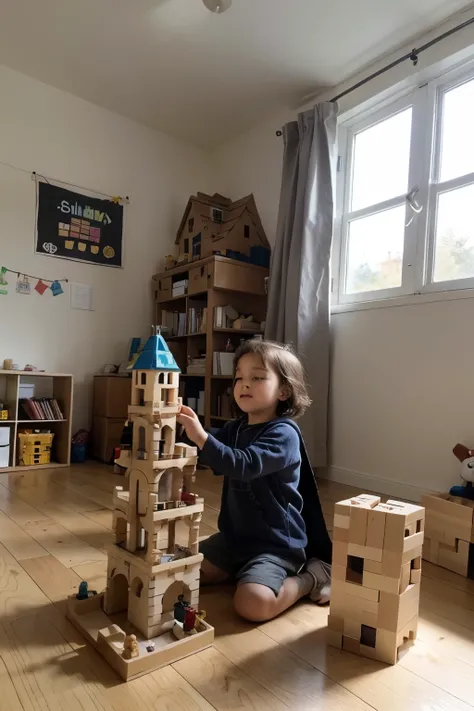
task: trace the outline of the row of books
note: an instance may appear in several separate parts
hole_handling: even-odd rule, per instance
[[[166,331],[165,335],[176,336],[182,336],[186,335],[186,331],[187,321],[185,312],[173,311],[174,312],[162,310],[162,325]]]
[[[19,419],[42,420],[64,420],[64,415],[56,399],[54,398],[41,398],[36,397],[32,398],[19,399]]]

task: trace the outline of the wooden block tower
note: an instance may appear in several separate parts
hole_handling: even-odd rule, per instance
[[[133,366],[131,403],[129,410],[129,420],[133,425],[132,449],[122,450],[119,463],[127,468],[128,491],[116,486],[114,497],[114,521],[115,543],[108,551],[107,587],[101,601],[71,599],[68,617],[78,626],[125,679],[148,672],[212,644],[213,630],[200,616],[189,631],[176,618],[176,606],[185,605],[195,616],[199,603],[200,568],[203,556],[199,551],[199,529],[205,500],[191,493],[197,460],[197,448],[176,442],[177,417],[182,403],[178,395],[179,369],[162,336],[152,335]],[[156,650],[144,659],[119,656],[124,648],[125,632],[114,623],[117,615],[126,615],[126,627],[138,637],[137,650],[148,654],[156,642]],[[176,527],[178,522],[188,527],[187,546],[176,545]],[[88,613],[96,616],[86,620]]]
[[[417,630],[421,571],[421,561],[425,510],[421,507],[390,500],[384,505],[377,496],[361,495],[335,505],[333,541],[332,593],[328,624],[329,643],[333,646],[390,664],[397,663],[399,653],[415,639]]]

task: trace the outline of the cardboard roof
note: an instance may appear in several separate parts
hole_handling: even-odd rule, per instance
[[[188,202],[176,236],[175,244],[178,244],[186,224],[191,208],[195,205],[200,205],[204,207],[213,207],[222,208],[226,217],[222,223],[213,223],[214,227],[214,234],[218,235],[222,238],[227,236],[242,216],[247,212],[257,231],[258,237],[263,246],[270,248],[256,205],[253,193],[236,201],[233,201],[217,193],[213,196],[202,193],[199,193],[195,196],[191,196]],[[212,222],[211,214],[200,214],[201,219]]]

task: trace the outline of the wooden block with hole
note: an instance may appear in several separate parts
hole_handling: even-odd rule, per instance
[[[329,620],[330,633],[328,637],[329,644],[340,649],[394,665],[402,652],[414,642],[417,630],[421,572],[421,554],[425,525],[425,511],[423,507],[392,500],[382,504],[379,497],[361,495],[335,505],[335,528],[338,532],[333,541],[333,567],[331,604]],[[452,550],[446,550],[444,556],[454,555]]]
[[[474,501],[442,493],[425,494],[422,498],[422,503],[426,510],[425,531],[423,550],[423,558],[432,563],[448,569],[465,577],[474,579]]]

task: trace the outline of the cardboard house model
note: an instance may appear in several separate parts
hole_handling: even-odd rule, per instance
[[[131,450],[122,450],[118,463],[127,467],[128,491],[116,486],[114,497],[114,521],[115,543],[108,551],[107,586],[105,593],[84,599],[69,598],[68,617],[96,647],[125,680],[133,678],[209,646],[213,639],[213,629],[198,615],[191,631],[177,622],[176,607],[185,600],[189,610],[198,611],[200,568],[203,557],[199,550],[199,530],[204,504],[203,499],[191,493],[197,458],[197,448],[176,442],[176,418],[181,406],[181,400],[178,396],[179,368],[161,335],[152,335],[133,366],[131,401],[128,418],[133,424],[133,438]],[[137,656],[129,660],[124,652],[125,636],[131,633],[137,635]],[[187,541],[183,546],[176,545],[176,532],[178,523],[186,531]]]
[[[202,193],[190,197],[178,230],[176,240],[178,247],[177,262],[186,262],[211,256],[216,252],[225,255],[227,250],[241,253],[247,257],[251,257],[251,248],[271,249],[260,219],[253,194],[234,202],[230,199],[218,194],[212,196]]]

